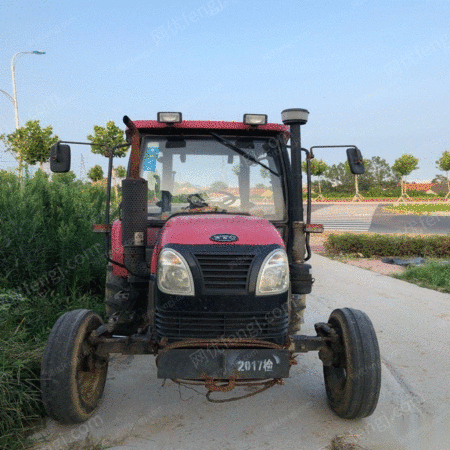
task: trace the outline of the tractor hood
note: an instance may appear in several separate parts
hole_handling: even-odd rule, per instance
[[[176,216],[168,220],[161,232],[158,244],[153,254],[151,268],[152,273],[155,273],[158,258],[160,250],[165,246],[169,244],[202,245],[267,245],[276,244],[284,247],[284,243],[277,229],[268,221],[258,217],[238,215],[220,214],[194,214]]]

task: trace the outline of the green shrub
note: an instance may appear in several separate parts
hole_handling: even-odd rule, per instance
[[[430,199],[436,198],[436,195],[434,194],[427,194],[426,192],[417,190],[407,190],[406,192],[410,197],[415,198],[432,198]]]
[[[381,187],[377,186],[373,186],[366,191],[361,193],[363,196],[369,198],[391,198],[400,197],[401,193],[401,191],[399,187],[386,189],[382,189]]]
[[[444,236],[417,236],[417,237],[375,234],[374,235],[346,233],[340,235],[334,234],[330,234],[324,244],[325,249],[331,254],[352,254],[361,253],[364,257],[381,256],[411,256],[446,257],[450,255],[450,235]]]
[[[377,186],[369,188],[367,191],[363,192],[363,194],[364,196],[373,198],[374,197],[387,197],[388,192]]]
[[[0,173],[0,287],[22,290],[25,294],[42,296],[54,291],[64,296],[76,287],[81,292],[90,292],[101,293],[96,280],[105,275],[104,243],[102,235],[91,233],[92,224],[103,221],[105,198],[104,188],[82,183],[61,175],[50,182],[44,172],[38,171],[33,178],[25,180],[23,189],[20,189],[18,178],[11,174]]]

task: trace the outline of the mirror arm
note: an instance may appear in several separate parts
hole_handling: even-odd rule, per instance
[[[301,147],[301,151],[305,152],[306,156],[307,178],[307,204],[306,223],[309,224],[311,223],[312,193],[311,178],[310,160],[314,158],[313,152]],[[310,233],[306,231],[306,236],[305,241],[307,254],[303,261],[308,261],[311,257],[310,237]]]
[[[327,145],[325,146],[313,146],[310,148],[310,152],[312,155],[312,149],[317,148],[352,148],[356,149],[358,148],[354,145]]]

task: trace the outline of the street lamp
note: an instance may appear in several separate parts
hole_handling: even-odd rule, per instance
[[[14,105],[15,115],[15,124],[17,130],[19,127],[18,104],[17,101],[17,95],[15,77],[15,62],[17,58],[25,54],[30,54],[41,55],[45,54],[45,52],[39,51],[32,51],[30,52],[21,52],[17,53],[12,57],[11,64],[11,69],[13,89],[13,99],[12,101]],[[6,94],[3,90],[2,92]],[[10,97],[9,94],[8,97]]]
[[[15,115],[15,125],[16,131],[19,127],[18,104],[17,101],[17,94],[15,78],[15,63],[17,58],[25,54],[29,54],[42,55],[46,52],[38,51],[31,51],[29,52],[20,52],[13,55],[11,62],[11,70],[13,89],[13,97],[5,91],[0,89],[0,92],[4,94],[10,100],[14,107]],[[22,179],[22,156],[19,151],[19,178]]]

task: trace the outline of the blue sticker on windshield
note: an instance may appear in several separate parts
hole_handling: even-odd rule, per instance
[[[144,171],[155,172],[156,170],[156,163],[158,158],[159,152],[159,143],[157,142],[152,142],[154,143],[149,143],[146,152],[143,163],[143,169]]]

